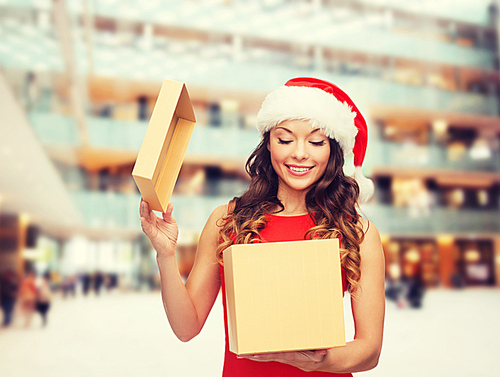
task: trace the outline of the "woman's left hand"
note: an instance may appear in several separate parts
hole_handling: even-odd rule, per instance
[[[306,351],[295,351],[272,353],[249,355],[242,355],[241,357],[256,361],[263,362],[274,361],[288,364],[308,372],[316,370],[319,365],[318,365],[324,358],[328,350],[308,350]]]

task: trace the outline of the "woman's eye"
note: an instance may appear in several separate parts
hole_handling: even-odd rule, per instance
[[[315,146],[323,146],[325,143],[324,139],[323,141],[315,142],[311,141],[310,143]]]
[[[278,139],[279,140],[278,142],[279,144],[283,144],[287,145],[285,144],[290,144],[291,142],[291,140],[283,140],[279,138]]]

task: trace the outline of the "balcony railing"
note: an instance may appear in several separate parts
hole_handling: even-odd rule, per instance
[[[80,145],[81,143],[80,137],[78,131],[78,126],[75,118],[59,114],[47,112],[32,112],[28,114],[30,121],[39,140],[46,145],[55,145],[72,147]]]
[[[131,231],[140,231],[139,210],[140,194],[124,194],[112,192],[88,191],[77,191],[72,193],[72,197],[80,210],[88,226],[92,228],[127,229]],[[201,232],[210,214],[217,206],[228,203],[231,197],[213,197],[191,196],[173,196],[171,200],[174,204],[174,210],[173,214],[177,221],[180,228],[184,230]]]
[[[366,204],[362,206],[362,211],[368,220],[372,221],[376,225],[380,232],[391,233],[423,234],[446,233],[462,233],[466,234],[475,233],[495,233],[500,231],[500,210],[490,210],[457,209],[438,207],[430,208],[428,213],[420,212],[405,207],[399,208],[393,206],[377,204]]]
[[[364,204],[361,209],[366,218],[375,224],[380,232],[388,233],[409,234],[461,233],[465,234],[478,233],[500,232],[500,210],[486,210],[454,209],[439,207],[429,209],[428,213],[419,213],[407,208],[398,208],[393,206],[377,204]],[[95,228],[121,228],[133,231],[140,231],[139,210],[140,195],[121,194],[110,192],[79,191],[72,194],[88,225]],[[171,199],[174,204],[174,216],[182,230],[195,231],[200,232],[210,214],[217,206],[228,203],[231,197],[175,196]]]
[[[351,22],[333,22],[336,18],[341,19],[345,8],[326,8],[321,12],[314,12],[305,16],[291,3],[272,9],[256,6],[230,6],[224,3],[193,4],[188,2],[179,1],[159,2],[152,6],[131,8],[115,1],[102,1],[95,4],[93,8],[94,15],[140,22],[147,24],[167,24],[171,27],[231,35],[236,35],[251,39],[268,39],[285,43],[323,46],[331,48],[352,50],[355,45],[356,50],[391,56],[399,56],[411,59],[419,59],[456,65],[469,65],[489,69],[493,67],[494,53],[483,49],[471,48],[430,38],[398,34],[380,17],[373,24],[373,16],[370,21],[364,16],[355,12],[345,15]],[[124,32],[113,37],[96,31],[94,54],[95,60],[105,60],[109,58],[109,49],[115,46],[120,39],[136,44],[135,53],[139,57],[147,44],[155,44],[155,37],[149,42],[144,41],[142,36]],[[463,4],[452,7],[457,9],[452,13],[448,4],[436,14],[448,18],[462,18],[466,15],[469,20],[481,24],[486,24],[488,17],[486,0],[479,3],[467,1],[467,5]],[[45,10],[50,9],[50,1],[4,0],[1,5]],[[77,18],[83,14],[82,2],[69,1],[68,10]],[[83,38],[76,39],[76,49],[82,58],[80,62],[87,60]],[[416,14],[423,14],[425,19],[425,11],[402,5],[400,0],[397,6]],[[13,23],[10,28],[17,34],[23,34],[25,29]],[[27,32],[37,37],[41,34],[33,25]],[[192,43],[199,48],[196,52],[200,56],[206,55],[199,43]],[[99,51],[99,44],[107,40],[112,42]],[[58,65],[62,68],[62,57],[59,57]],[[23,46],[20,50],[32,50]],[[115,67],[115,62],[108,62],[111,66]],[[164,39],[163,44],[168,43],[168,39]],[[356,33],[351,31],[356,27]],[[10,59],[7,53],[5,59]],[[436,36],[443,36],[439,32]],[[82,63],[82,69],[86,69]]]
[[[500,152],[492,150],[490,157],[478,160],[471,157],[470,152],[466,152],[459,160],[452,160],[448,157],[445,147],[437,145],[417,145],[409,143],[397,143],[371,139],[369,145],[366,167],[381,166],[415,167],[471,171],[485,171],[500,172]],[[232,157],[247,158],[260,141],[260,137],[256,130],[219,127],[209,127],[197,126],[192,136],[188,149],[188,154],[210,157]],[[142,142],[147,126],[147,122],[135,121],[120,121],[107,118],[87,117],[90,143],[94,148],[120,149],[138,151]],[[42,113],[32,112],[30,118],[36,133],[43,143],[48,144],[75,146],[79,144],[79,139],[76,122],[70,117],[49,113]]]
[[[428,145],[418,145],[414,143],[398,143],[371,139],[369,145],[367,162],[370,167],[379,166],[407,167],[467,171],[500,172],[500,152],[497,150],[490,150],[490,155],[480,159],[472,157],[471,149],[467,150],[458,158],[454,158],[448,155],[446,147],[434,144]]]

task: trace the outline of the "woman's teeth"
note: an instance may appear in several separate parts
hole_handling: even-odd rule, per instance
[[[304,172],[309,170],[313,168],[311,167],[306,167],[302,168],[289,166],[289,167],[292,171],[299,172]]]

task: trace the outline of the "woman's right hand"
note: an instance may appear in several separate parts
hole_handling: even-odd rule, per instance
[[[178,228],[176,220],[172,217],[173,203],[169,203],[167,207],[166,212],[162,214],[162,218],[160,218],[149,208],[149,204],[141,198],[140,211],[140,218],[142,230],[150,240],[157,253],[157,257],[164,256],[175,256],[177,239],[178,237]]]

